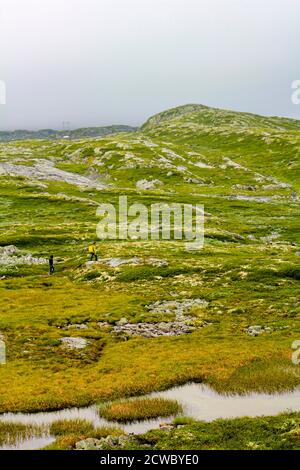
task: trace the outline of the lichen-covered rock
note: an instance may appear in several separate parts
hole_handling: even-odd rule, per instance
[[[263,333],[270,333],[274,330],[272,328],[267,326],[253,325],[254,326],[250,326],[244,330],[249,335],[254,337],[259,335]]]
[[[0,265],[10,266],[21,265],[26,265],[24,264],[30,265],[43,264],[47,263],[47,259],[43,258],[34,257],[31,253],[25,254],[21,254],[17,248],[12,245],[7,245],[9,246],[0,247]]]
[[[145,264],[158,267],[168,266],[168,262],[166,260],[152,257],[144,260],[141,258],[137,257],[125,258],[114,257],[110,258],[102,258],[97,261],[87,261],[86,264],[87,267],[97,264],[95,263],[103,264],[110,267],[117,268],[124,265],[131,265],[133,266]]]
[[[87,347],[90,343],[87,339],[79,337],[63,337],[65,338],[61,338],[61,342],[65,348],[73,350],[83,349]]]
[[[153,338],[161,336],[177,336],[189,333],[196,329],[195,327],[187,324],[183,322],[163,322],[159,323],[127,323],[122,325],[118,324],[113,327],[113,333],[124,333],[129,336],[141,336],[147,338]]]
[[[173,423],[163,422],[159,424],[159,428],[160,430],[169,431],[175,428],[176,427]]]
[[[124,317],[120,319],[117,323],[118,327],[119,326],[127,325],[128,323],[128,322],[127,318]]]
[[[128,264],[135,265],[141,264],[141,259],[137,257],[133,257],[133,258],[126,259],[118,258],[110,258],[106,260],[103,260],[104,264],[105,264],[112,267],[117,267],[119,266]]]
[[[101,190],[107,188],[106,184],[98,182],[84,176],[59,169],[54,166],[53,162],[43,159],[39,159],[33,166],[17,165],[9,163],[0,163],[0,175],[17,176],[22,176],[30,179],[49,180],[63,182],[75,185],[81,187],[89,187]]]
[[[203,308],[207,307],[208,303],[206,300],[202,299],[184,299],[186,300],[178,301],[173,300],[169,301],[157,301],[145,307],[152,313],[157,314],[168,314],[172,313],[175,314],[177,320],[180,321],[188,319],[192,319],[186,316],[187,313],[190,312],[193,307],[203,307]]]
[[[196,321],[193,317],[186,315],[193,307],[201,307],[205,308],[208,304],[204,299],[187,299],[182,301],[158,301],[145,307],[153,314],[157,314],[161,315],[166,314],[171,314],[175,315],[175,321],[151,323],[129,323],[127,319],[123,318],[113,327],[112,331],[118,334],[123,333],[127,336],[141,336],[147,338],[153,338],[161,336],[177,336],[190,333],[197,328],[204,327],[210,325],[211,323],[207,321]]]
[[[152,190],[164,184],[159,180],[157,179],[153,180],[150,180],[142,179],[144,180],[140,180],[136,183],[136,187],[137,189],[148,190]]]
[[[89,327],[84,323],[80,323],[82,324],[70,324],[66,325],[61,329],[67,330],[71,329],[80,330],[86,329]]]
[[[75,446],[76,450],[101,450],[102,448],[100,439],[91,438],[87,438],[76,443]]]
[[[75,445],[76,450],[103,450],[112,448],[124,448],[135,437],[127,435],[115,436],[110,435],[102,439],[89,438],[85,439],[78,442]]]
[[[15,254],[18,250],[14,245],[7,245],[9,246],[4,246],[0,247],[0,256],[5,255],[10,256]]]

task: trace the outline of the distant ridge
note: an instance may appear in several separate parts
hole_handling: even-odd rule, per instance
[[[0,131],[0,141],[4,142],[10,141],[23,140],[38,139],[57,140],[67,137],[71,139],[92,138],[102,137],[108,135],[123,132],[134,132],[138,130],[138,128],[130,126],[124,125],[110,125],[112,126],[92,127],[88,127],[80,128],[68,131],[64,130],[60,131],[51,129],[44,129],[36,131],[25,130],[5,131]]]

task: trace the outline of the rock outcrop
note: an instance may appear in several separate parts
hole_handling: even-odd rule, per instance
[[[113,328],[112,331],[117,334],[123,333],[127,336],[141,336],[147,338],[153,338],[161,336],[177,336],[190,333],[197,328],[207,326],[211,324],[210,322],[206,321],[197,322],[194,317],[187,315],[193,307],[201,307],[205,308],[208,304],[204,299],[187,299],[182,301],[158,301],[145,307],[150,313],[160,315],[166,315],[171,314],[175,315],[175,321],[167,321],[154,323],[130,323],[126,318],[122,318]]]
[[[43,258],[34,257],[31,253],[25,254],[20,254],[19,250],[13,244],[8,246],[0,247],[0,265],[13,266],[18,265],[22,265],[26,264],[28,265],[39,264],[43,264],[47,263],[47,259]]]
[[[63,346],[71,350],[77,350],[86,348],[90,343],[87,339],[79,337],[65,337],[60,340]]]
[[[100,190],[107,188],[106,184],[95,181],[79,174],[73,173],[56,168],[52,161],[41,159],[36,162],[33,166],[17,165],[9,163],[0,163],[0,175],[17,176],[22,176],[31,179],[44,180],[48,180],[68,183],[74,185],[85,188],[92,188]]]

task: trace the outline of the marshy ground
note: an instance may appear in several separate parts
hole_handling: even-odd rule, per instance
[[[300,383],[300,366],[291,362],[292,342],[300,339],[299,268],[299,121],[271,118],[200,108],[192,112],[165,116],[154,124],[150,122],[140,132],[110,136],[102,139],[67,142],[28,141],[0,144],[0,296],[1,300],[0,331],[6,343],[7,363],[0,366],[0,412],[55,410],[140,395],[190,381],[205,382],[221,392],[245,393],[250,391],[273,392],[295,389]],[[94,239],[97,222],[96,210],[98,203],[117,203],[120,194],[127,194],[129,203],[138,202],[148,206],[158,201],[194,204],[203,203],[205,207],[205,246],[200,251],[187,252],[182,241],[104,241],[98,243],[99,259],[97,263],[87,264],[86,246]],[[165,441],[156,430],[160,445],[188,445],[184,439],[178,444],[179,437]],[[56,272],[50,278],[47,264],[43,262],[51,254],[55,256]],[[46,170],[40,160],[50,161],[61,172]],[[185,430],[199,437],[201,425],[193,425]],[[255,418],[244,421],[249,428],[256,429]],[[251,326],[261,326],[258,335],[251,335]],[[152,335],[140,334],[148,325]],[[16,246],[13,253],[7,253],[7,246]],[[269,433],[277,418],[270,418]],[[239,421],[233,421],[233,429],[238,430]],[[281,445],[275,438],[271,446]],[[109,262],[119,258],[121,263]]]

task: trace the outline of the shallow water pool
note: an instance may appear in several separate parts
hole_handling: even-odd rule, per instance
[[[300,388],[292,392],[272,394],[251,393],[246,395],[224,395],[216,392],[208,386],[203,384],[188,383],[162,392],[155,392],[145,396],[176,399],[183,406],[183,414],[199,420],[210,421],[220,418],[231,418],[245,416],[251,417],[276,415],[282,412],[293,411],[300,411]],[[78,419],[84,419],[90,421],[96,426],[118,426],[128,433],[139,434],[158,427],[163,422],[171,422],[174,417],[153,419],[121,425],[113,423],[99,417],[96,404],[88,407],[64,409],[59,411],[32,413],[7,413],[0,415],[0,420],[8,422],[20,422],[25,424],[49,425],[54,421],[63,419],[67,420]],[[13,446],[0,446],[0,449],[38,449],[52,442],[54,438],[49,435],[42,438],[31,438],[20,442]]]

